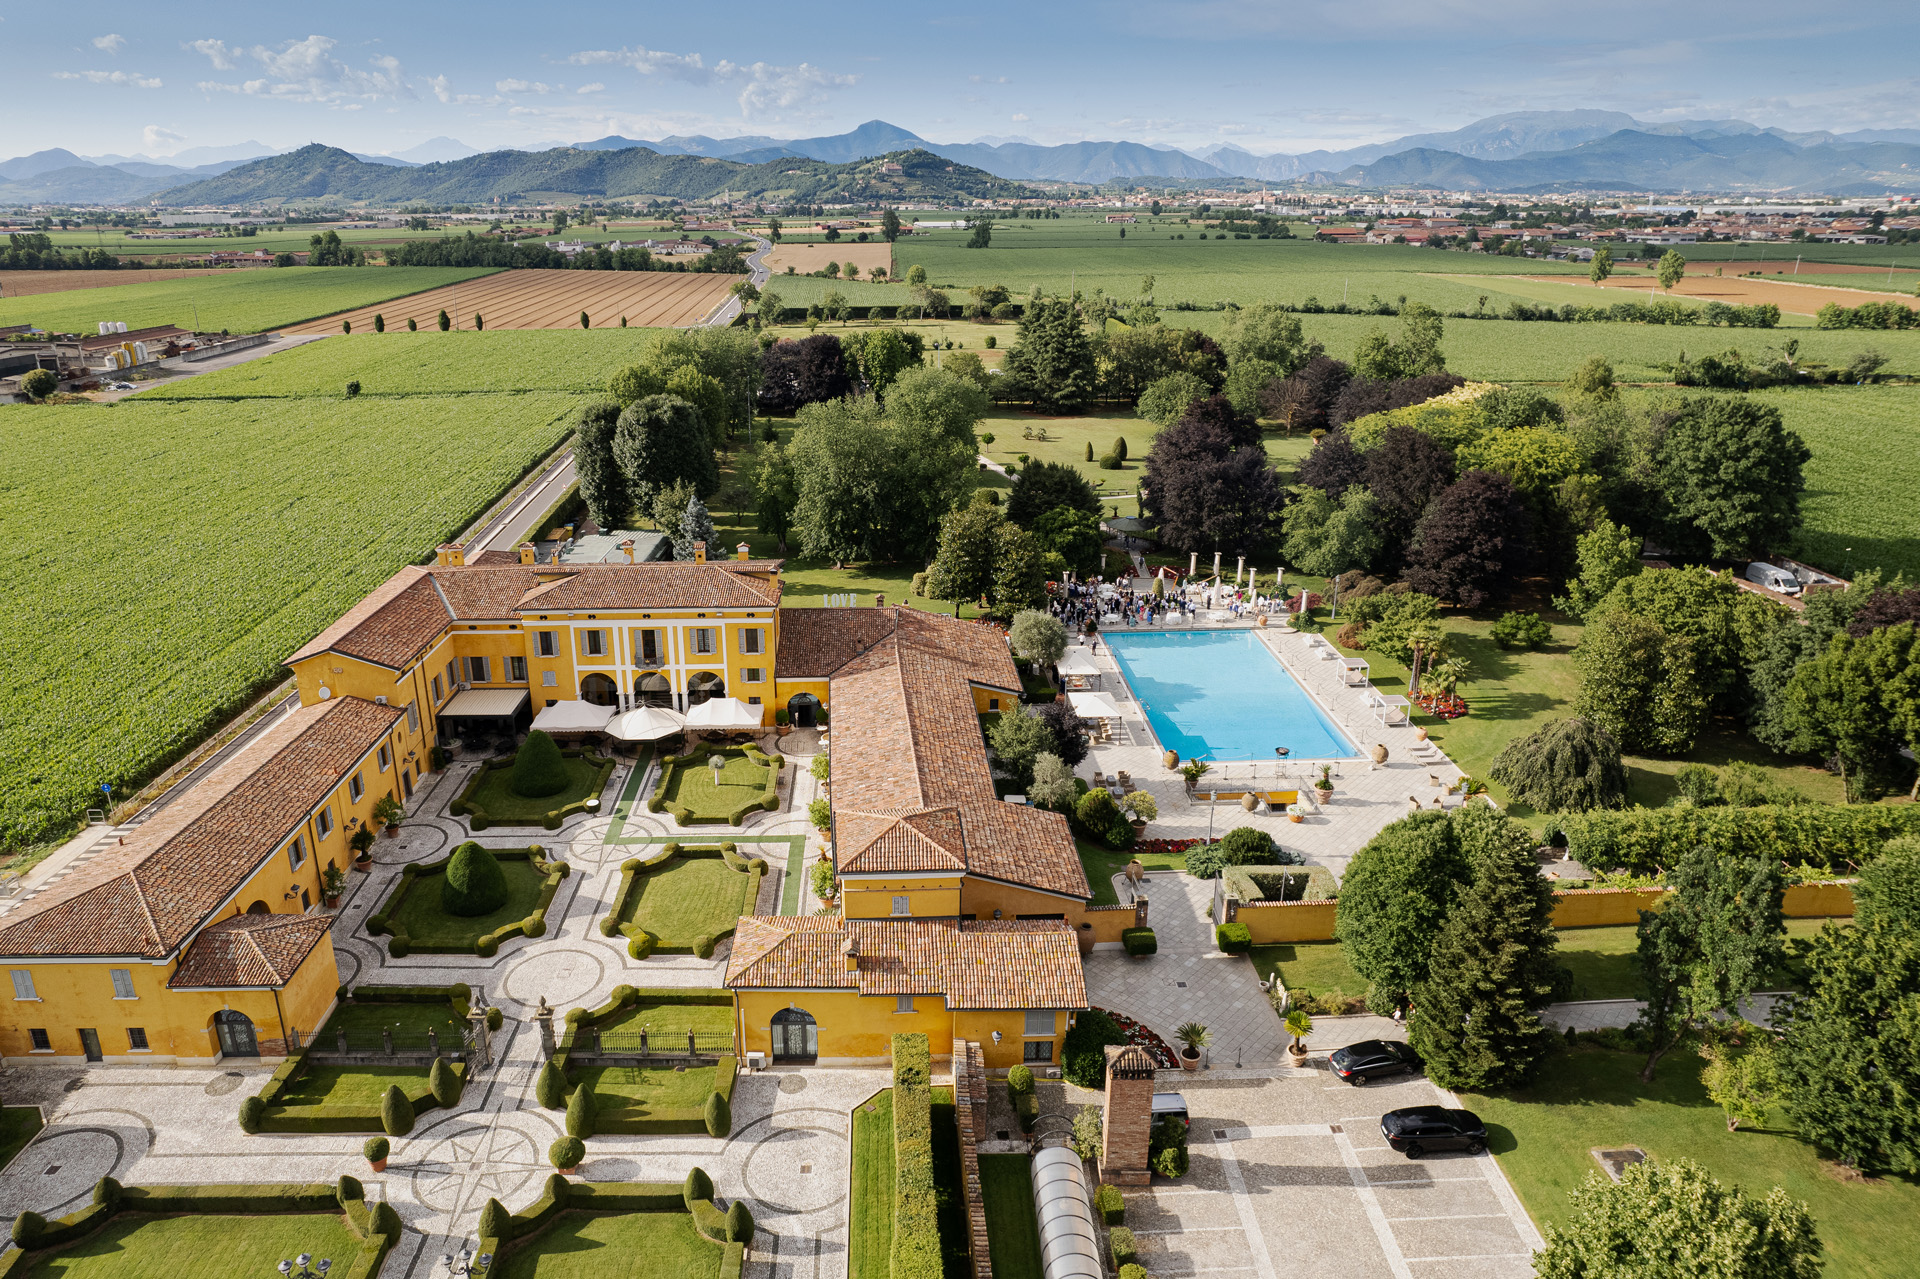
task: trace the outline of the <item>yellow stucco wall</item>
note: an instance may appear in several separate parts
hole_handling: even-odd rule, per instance
[[[1639,911],[1652,909],[1665,892],[1664,888],[1642,889],[1606,889],[1561,891],[1555,893],[1553,925],[1556,929],[1638,924]]]
[[[1025,1034],[1025,1012],[1020,1010],[1002,1011],[961,1010],[953,1013],[954,1035],[980,1043],[985,1066],[990,1070],[1001,1071],[1023,1063],[1036,1069],[1059,1065],[1068,1014],[1062,1010],[1052,1013],[1053,1034],[1046,1037],[1030,1037]],[[1051,1045],[1048,1057],[1027,1061],[1025,1044],[1043,1042]],[[996,1044],[992,1038],[995,1031],[1001,1032],[1001,1041]]]
[[[992,920],[995,910],[1001,911],[1003,919],[1014,919],[1021,916],[1062,917],[1077,923],[1083,904],[1081,900],[1054,895],[1014,885],[968,876],[963,881],[961,896],[961,913],[983,920]]]
[[[1086,908],[1071,918],[1092,925],[1095,944],[1118,943],[1124,930],[1134,926],[1136,913],[1132,905],[1122,906]],[[1079,921],[1074,926],[1079,928]]]
[[[1239,908],[1238,921],[1248,926],[1254,944],[1330,940],[1333,936],[1336,903],[1329,901],[1282,903],[1246,903]]]
[[[890,1037],[897,1033],[924,1033],[937,1048],[948,1045],[954,1036],[954,1019],[940,996],[918,996],[912,1013],[898,1013],[894,996],[863,996],[851,991],[817,991],[777,992],[750,991],[736,993],[737,1021],[744,1018],[744,1026],[737,1029],[742,1038],[742,1051],[771,1052],[770,1020],[774,1013],[791,1005],[811,1014],[818,1026],[818,1059],[884,1059],[890,1055]]]
[[[977,713],[997,713],[1011,709],[1018,704],[1018,694],[1004,690],[984,688],[974,685],[972,689]]]
[[[942,877],[903,876],[871,880],[862,878],[842,880],[842,903],[846,918],[877,918],[893,916],[893,904],[895,896],[906,896],[909,900],[909,916],[924,918],[949,918],[961,914],[961,884],[958,876]]]
[[[1851,884],[1844,882],[1804,883],[1789,886],[1784,895],[1782,909],[1786,917],[1851,917],[1854,913],[1854,900]]]

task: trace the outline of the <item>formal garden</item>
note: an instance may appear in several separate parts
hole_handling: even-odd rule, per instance
[[[396,959],[412,953],[494,955],[502,943],[516,937],[540,937],[546,933],[546,912],[569,868],[565,861],[549,860],[540,846],[511,850],[491,850],[471,841],[461,844],[445,858],[404,866],[397,884],[365,924],[371,936],[388,935],[387,952]]]
[[[968,1228],[957,1115],[952,1087],[932,1087],[930,1046],[925,1035],[905,1034],[892,1037],[894,1087],[878,1092],[853,1110],[851,1145],[852,1167],[848,1233],[848,1279],[884,1279],[895,1273],[959,1275],[969,1272]]]
[[[678,825],[715,824],[741,825],[748,814],[757,811],[775,812],[779,807],[777,789],[784,758],[768,755],[756,746],[726,747],[699,745],[684,754],[662,759],[660,778],[648,803],[649,812],[667,812]]]
[[[682,1183],[579,1182],[557,1174],[549,1177],[542,1195],[522,1210],[510,1213],[498,1200],[489,1199],[481,1214],[477,1255],[491,1263],[487,1275],[501,1279],[740,1279],[746,1248],[754,1234],[754,1219],[743,1201],[720,1209],[711,1178],[696,1166]]]
[[[533,730],[515,754],[485,761],[447,810],[453,817],[466,817],[469,827],[476,832],[495,826],[539,826],[552,831],[575,813],[597,811],[602,791],[615,765],[614,759],[559,748],[544,731]]]
[[[630,859],[622,864],[620,881],[599,927],[603,937],[625,936],[630,956],[641,960],[652,954],[691,954],[709,958],[720,939],[733,935],[739,916],[752,913],[768,866],[765,859],[740,855],[736,845],[729,842],[714,846],[684,846],[673,842],[659,848],[651,860]]]
[[[737,1073],[731,998],[725,991],[690,988],[641,989],[616,985],[604,1006],[568,1010],[552,1057],[540,1068],[535,1087],[535,1099],[546,1109],[564,1111],[567,1134],[583,1140],[595,1134],[703,1133],[723,1137],[732,1130],[731,1101]]]

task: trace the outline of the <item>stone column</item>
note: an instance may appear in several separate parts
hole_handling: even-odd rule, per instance
[[[1146,1186],[1152,1181],[1149,1161],[1152,1100],[1156,1067],[1151,1055],[1137,1044],[1107,1046],[1107,1086],[1102,1147],[1098,1164],[1101,1180],[1117,1185]]]

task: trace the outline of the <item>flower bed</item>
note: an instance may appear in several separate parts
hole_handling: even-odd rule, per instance
[[[1094,1009],[1109,1016],[1127,1037],[1129,1043],[1143,1047],[1153,1055],[1158,1066],[1171,1069],[1179,1064],[1175,1053],[1158,1034],[1142,1023],[1124,1014],[1104,1009]]]
[[[1136,842],[1132,850],[1136,856],[1155,855],[1171,856],[1184,854],[1190,848],[1205,844],[1207,840],[1196,838],[1179,838],[1175,839],[1144,839]]]
[[[1463,716],[1468,713],[1468,706],[1465,700],[1456,694],[1448,693],[1419,693],[1412,700],[1419,708],[1442,719],[1448,720]]]

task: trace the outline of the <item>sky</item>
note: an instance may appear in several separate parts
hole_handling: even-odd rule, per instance
[[[318,141],[362,152],[396,153],[443,135],[480,149],[689,134],[797,137],[836,133],[877,117],[939,142],[1021,137],[1044,143],[1117,139],[1195,148],[1225,141],[1259,153],[1350,147],[1518,110],[1605,108],[1651,121],[1730,117],[1793,130],[1920,127],[1920,5],[1881,5],[1852,10],[1776,0],[1703,0],[1690,6],[1634,0],[1560,13],[1440,0],[1101,0],[1042,0],[1041,4],[735,3],[698,7],[582,0],[552,7],[494,3],[165,6],[108,1],[71,10],[53,4],[0,9],[9,90],[0,156],[60,146],[81,154],[155,155],[256,141],[277,149]]]

